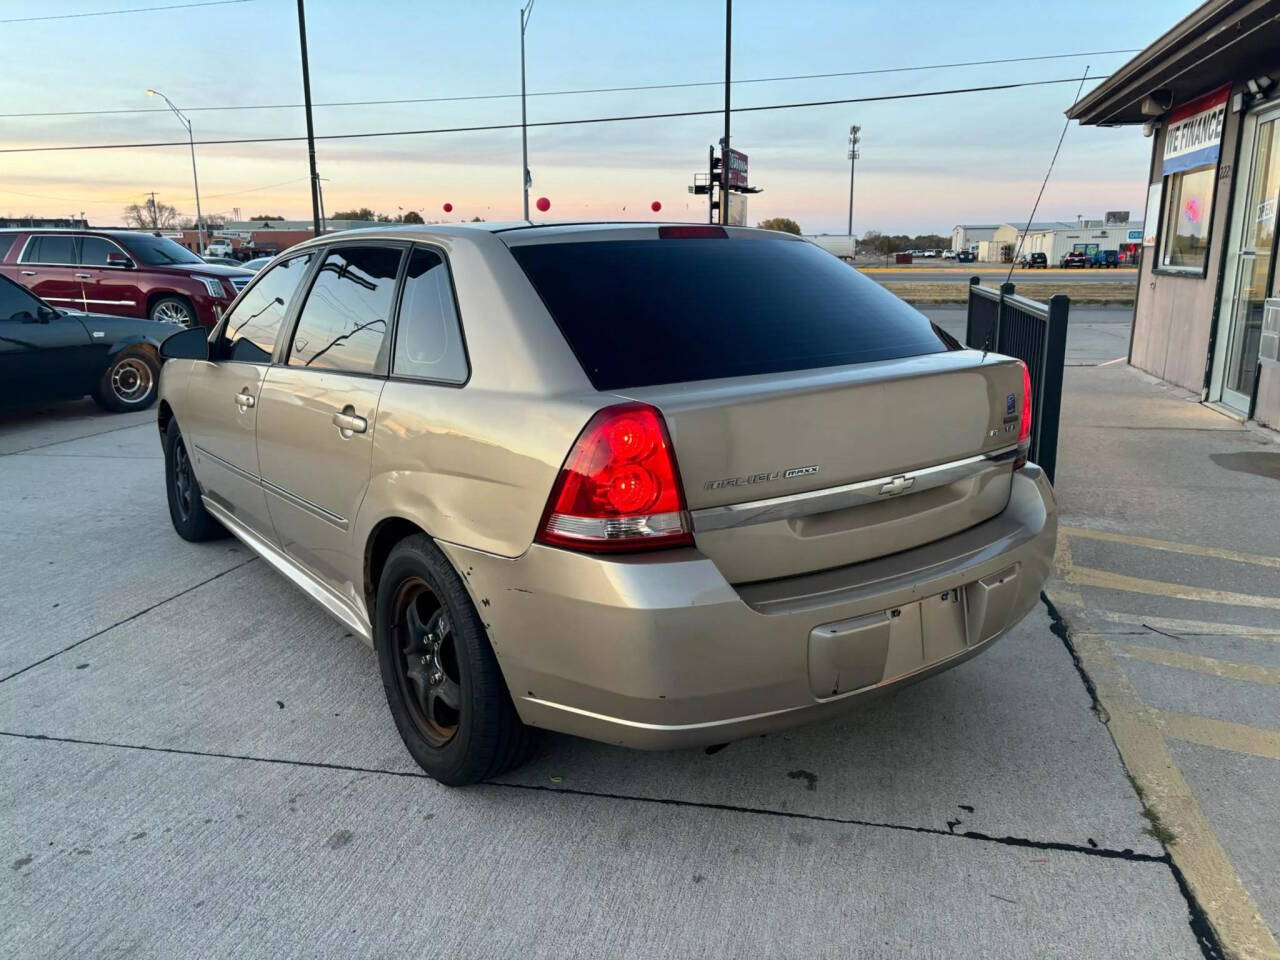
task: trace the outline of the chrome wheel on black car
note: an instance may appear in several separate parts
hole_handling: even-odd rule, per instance
[[[128,347],[110,359],[94,392],[94,399],[101,407],[116,412],[146,409],[156,398],[160,369],[159,361],[154,350],[148,346],[137,345]]]

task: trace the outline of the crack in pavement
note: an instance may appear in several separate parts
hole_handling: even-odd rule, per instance
[[[251,563],[259,559],[255,556],[178,592],[116,622],[97,631],[90,635],[44,657],[0,679],[1,684],[22,674],[118,627],[128,623],[164,605]]]
[[[1043,590],[1041,599],[1051,620],[1050,631],[1059,638],[1071,659],[1090,697],[1094,713],[1112,735],[1122,767],[1135,788],[1138,800],[1144,811],[1150,812],[1151,808],[1137,786],[1111,729],[1111,716],[1099,698],[1097,686],[1088,673],[1072,639],[1069,623]],[[1175,861],[1166,844],[1157,838],[1166,852],[1160,860],[1167,865],[1187,906],[1189,928],[1205,960],[1225,960],[1225,951],[1204,907],[1195,896],[1183,872]]]
[[[478,787],[520,790],[687,808],[905,832],[943,838],[969,840],[1019,848],[1059,852],[1139,863],[1171,864],[1168,854],[1140,853],[1128,848],[1118,849],[1010,836],[998,836],[976,831],[953,832],[939,828],[778,810],[767,808],[702,801],[655,797],[497,781],[483,781]],[[244,761],[424,780],[435,783],[426,773],[316,761],[310,761],[173,747],[165,747],[0,730],[0,737],[188,756]]]
[[[44,448],[91,438],[125,430],[154,425],[152,421],[147,420],[141,422],[86,434],[81,436],[55,440],[26,447],[16,450],[0,453],[0,456],[13,456]]]

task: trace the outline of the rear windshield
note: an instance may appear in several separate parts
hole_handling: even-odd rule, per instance
[[[817,368],[941,352],[951,348],[926,317],[839,259],[808,243],[776,238],[674,238],[518,245],[511,251],[537,290],[596,389],[605,390]]]

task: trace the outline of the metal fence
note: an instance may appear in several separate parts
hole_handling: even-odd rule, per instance
[[[1032,388],[1031,461],[1040,465],[1052,482],[1055,474],[1069,301],[1066,295],[1054,295],[1046,304],[1016,295],[1014,283],[1005,283],[998,289],[981,286],[979,276],[970,278],[965,344],[969,347],[1015,357],[1027,364]]]

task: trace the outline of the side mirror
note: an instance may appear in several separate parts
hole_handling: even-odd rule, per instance
[[[208,332],[203,327],[192,327],[172,334],[161,343],[160,352],[161,359],[184,359],[205,360],[209,358]]]
[[[122,253],[116,252],[108,252],[105,264],[109,267],[125,269],[134,269],[135,265],[132,259]]]

